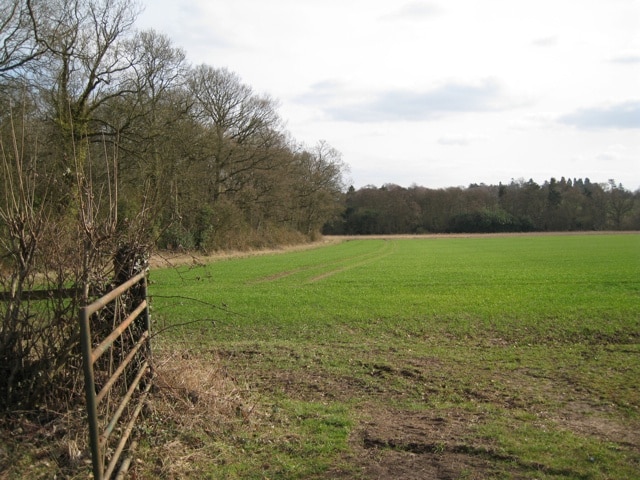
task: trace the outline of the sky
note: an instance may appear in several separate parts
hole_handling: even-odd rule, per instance
[[[446,1],[328,0],[141,0],[144,8],[136,27],[155,30],[169,36],[176,47],[182,48],[193,66],[203,63],[235,72],[256,94],[272,96],[292,138],[310,147],[322,139],[338,150],[349,169],[347,181],[357,187],[388,184],[442,188],[480,183],[493,184],[532,179],[539,183],[552,178],[587,178],[596,183],[613,179],[632,192],[640,188],[640,0],[450,0]]]

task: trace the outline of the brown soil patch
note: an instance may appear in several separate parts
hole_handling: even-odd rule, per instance
[[[348,376],[328,376],[312,371],[308,372],[273,370],[261,375],[255,390],[275,392],[294,398],[315,402],[344,401],[355,398],[369,398],[373,400],[359,407],[359,419],[350,436],[351,453],[343,460],[361,472],[358,478],[411,480],[416,479],[478,479],[491,477],[496,471],[495,460],[511,460],[495,453],[491,444],[466,443],[465,439],[469,437],[476,426],[483,422],[483,414],[476,414],[457,409],[435,412],[394,410],[383,407],[374,400],[393,397],[395,392],[366,383],[360,379]],[[345,471],[338,467],[327,472],[325,478],[353,478],[353,470]],[[385,370],[376,370],[374,365],[370,374],[374,376]],[[420,378],[412,370],[406,374]]]
[[[582,400],[576,400],[567,403],[560,412],[553,420],[560,426],[581,436],[594,436],[606,442],[612,442],[635,449],[640,451],[640,428],[634,427],[634,422],[624,424],[612,417],[615,413],[613,407],[609,405],[598,405]]]
[[[473,429],[484,421],[483,414],[472,413],[459,409],[442,410],[431,412],[387,409],[374,401],[359,407],[359,420],[351,434],[350,442],[351,452],[345,461],[359,470],[361,478],[410,480],[415,479],[474,479],[489,478],[498,473],[495,461],[511,461],[512,459],[499,456],[490,443],[478,443],[477,438],[469,442]],[[393,396],[393,392],[367,385],[356,379],[348,377],[340,378],[322,376],[315,373],[308,374],[275,372],[268,379],[263,376],[261,386],[269,384],[273,390],[280,389],[291,397],[314,401],[346,400],[355,397],[368,397],[373,400]],[[352,478],[353,472],[336,468],[326,473],[326,478]]]
[[[472,427],[483,420],[481,416],[458,410],[453,410],[437,415],[431,413],[403,411],[388,411],[373,407],[365,409],[367,418],[355,432],[352,438],[352,445],[365,478],[374,479],[439,479],[486,478],[493,469],[491,458],[491,445],[477,445],[473,447],[463,442]]]

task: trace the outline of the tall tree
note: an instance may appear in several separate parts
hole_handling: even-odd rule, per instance
[[[31,61],[36,59],[43,52],[42,47],[37,41],[37,26],[31,0],[1,0],[0,5],[0,76],[6,78],[11,76],[19,69],[25,66]]]
[[[216,69],[207,65],[200,65],[192,71],[189,80],[189,91],[194,100],[192,115],[207,128],[206,138],[202,138],[201,161],[205,162],[207,173],[207,195],[215,203],[221,195],[241,190],[246,179],[245,173],[251,171],[270,167],[270,156],[274,148],[279,146],[281,139],[280,129],[282,123],[276,111],[275,102],[268,97],[256,95],[249,86],[242,83],[237,75],[224,68]]]
[[[185,90],[186,75],[188,68],[184,51],[173,46],[168,37],[153,30],[139,32],[124,44],[133,66],[127,73],[129,91],[106,102],[97,113],[104,131],[110,132],[126,160],[120,166],[121,177],[127,192],[127,198],[123,205],[127,210],[137,210],[144,204],[157,210],[167,203],[174,202],[176,191],[185,174],[179,170],[187,155],[183,149],[189,143],[183,140],[184,130],[193,123],[187,114],[189,103]]]
[[[38,26],[38,40],[44,47],[45,51],[36,66],[33,75],[37,75],[38,85],[47,101],[50,117],[55,124],[49,144],[55,147],[54,156],[58,162],[59,172],[72,171],[83,172],[88,153],[88,142],[93,138],[101,138],[106,132],[96,117],[97,110],[108,101],[131,91],[131,85],[125,73],[132,67],[132,58],[122,44],[131,31],[139,10],[135,2],[127,0],[50,0],[45,2],[38,2],[34,12],[35,21]],[[73,182],[69,182],[69,191],[60,193],[73,193]]]
[[[325,141],[319,141],[311,151],[302,151],[296,158],[296,168],[294,198],[300,213],[298,228],[304,233],[310,235],[319,232],[325,223],[339,213],[341,196],[345,188],[343,181],[343,175],[346,169],[339,152]]]
[[[634,201],[634,197],[632,193],[625,190],[621,184],[616,185],[615,180],[610,179],[608,183],[608,212],[611,224],[614,229],[623,229],[627,215],[633,210]]]

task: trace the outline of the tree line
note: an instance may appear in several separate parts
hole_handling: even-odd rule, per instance
[[[366,186],[357,190],[351,187],[344,197],[344,205],[342,215],[324,226],[324,234],[366,235],[371,234],[471,233],[548,231],[640,230],[640,190],[632,193],[613,180],[603,183],[593,183],[588,179],[566,179],[562,177],[559,181],[554,178],[539,184],[532,180],[513,180],[508,184],[491,185],[473,184],[466,188],[456,187],[441,189],[431,189],[415,185],[407,188],[392,184],[387,184],[380,187]]]
[[[36,195],[56,206],[58,212],[78,210],[78,178],[91,180],[93,191],[103,191],[117,174],[119,229],[146,211],[144,226],[157,246],[212,249],[257,246],[313,237],[338,209],[345,166],[339,152],[323,141],[312,146],[300,145],[285,129],[274,99],[257,93],[236,74],[223,67],[188,64],[185,53],[160,32],[135,30],[135,21],[140,11],[136,2],[125,0],[9,0],[2,2],[0,30],[0,133],[6,156],[11,156],[16,133],[21,147],[19,154],[37,173]]]
[[[137,31],[138,4],[131,0],[2,0],[0,8],[0,411],[41,407],[60,412],[81,395],[78,307],[89,303],[144,266],[153,247],[191,250],[242,249],[303,242],[317,237],[323,225],[340,210],[345,166],[338,151],[322,140],[311,146],[300,144],[286,131],[275,100],[254,90],[228,69],[204,64],[192,66],[168,36],[153,30]],[[113,319],[95,319],[95,329],[112,325]]]

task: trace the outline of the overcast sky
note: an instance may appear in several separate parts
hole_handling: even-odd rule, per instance
[[[542,182],[552,177],[586,178],[603,183],[612,178],[632,191],[640,188],[640,0],[455,0],[441,1],[331,0],[142,0],[146,7],[138,22],[138,28],[152,28],[169,36],[175,45],[184,49],[190,62],[228,68],[259,94],[267,94],[277,100],[288,131],[297,140],[310,146],[323,139],[341,152],[355,187],[393,183],[408,187],[413,184],[434,188],[482,183],[495,184],[522,178]]]

